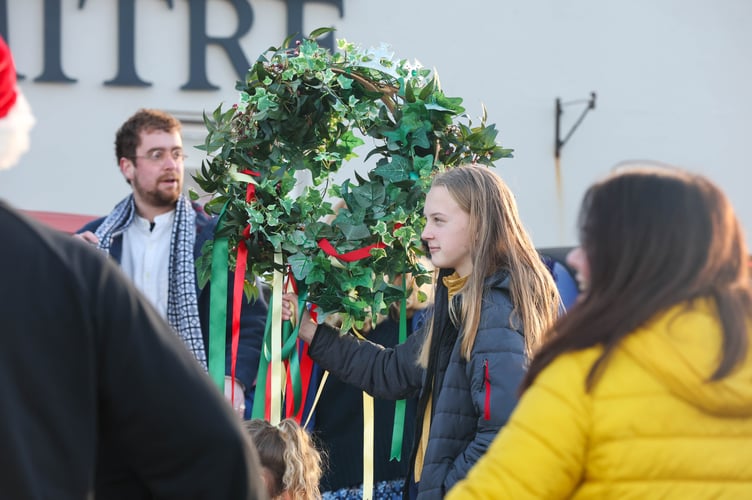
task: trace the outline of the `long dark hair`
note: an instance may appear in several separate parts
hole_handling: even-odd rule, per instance
[[[746,323],[750,316],[752,301],[746,246],[740,225],[726,196],[711,182],[703,176],[672,168],[652,166],[623,168],[588,189],[584,197],[579,218],[580,240],[590,267],[590,286],[578,303],[556,323],[543,346],[535,356],[522,385],[523,392],[550,362],[563,353],[602,344],[604,351],[593,365],[586,380],[587,391],[592,388],[614,349],[624,337],[658,313],[674,305],[701,297],[711,298],[715,300],[723,331],[722,358],[710,379],[717,380],[729,374],[744,359],[748,346]]]

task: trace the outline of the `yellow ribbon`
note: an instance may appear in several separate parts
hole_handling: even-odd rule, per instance
[[[372,397],[363,391],[363,496],[363,500],[370,500],[373,498],[374,478],[374,462],[373,458],[374,450],[374,402]],[[352,330],[356,337],[362,340],[366,338],[353,326]]]
[[[271,379],[270,388],[271,392],[270,403],[270,424],[277,425],[281,420],[282,394],[283,389],[282,385],[285,378],[284,366],[281,359],[282,341],[282,307],[283,285],[284,276],[280,271],[275,270],[273,276],[273,286],[272,291],[273,297],[272,304],[273,308],[272,315],[271,342]],[[274,258],[277,269],[282,269],[283,258],[281,252],[275,252]]]
[[[372,500],[374,489],[374,402],[373,398],[365,392],[363,392],[363,423],[364,427],[363,436],[363,500]]]
[[[303,427],[307,428],[311,418],[318,403],[320,397],[323,391],[324,386],[328,377],[329,371],[324,371],[316,394],[312,405],[309,411],[309,413],[306,419]]]

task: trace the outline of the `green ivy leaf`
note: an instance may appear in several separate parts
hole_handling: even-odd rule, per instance
[[[383,178],[384,181],[391,182],[397,182],[408,178],[408,163],[407,159],[401,156],[394,156],[391,162],[381,164],[374,169],[373,173]]]
[[[297,280],[303,281],[313,268],[313,265],[310,259],[303,253],[296,253],[288,256],[287,261],[291,268],[293,274]]]
[[[383,203],[385,199],[386,190],[384,184],[368,183],[367,184],[356,186],[352,189],[354,199],[359,206],[371,206],[371,205]]]
[[[370,237],[371,233],[367,225],[363,224],[340,224],[338,227],[342,232],[345,238],[349,241],[366,239]]]

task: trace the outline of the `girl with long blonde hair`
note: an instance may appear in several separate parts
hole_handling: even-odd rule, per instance
[[[404,344],[388,349],[344,335],[325,325],[312,325],[305,312],[298,335],[310,343],[309,353],[315,361],[338,377],[377,397],[395,399],[418,396],[415,435],[404,494],[405,498],[440,499],[458,481],[464,477],[506,422],[517,402],[517,391],[526,371],[528,357],[559,313],[560,298],[551,274],[536,251],[521,222],[513,195],[501,178],[487,167],[469,165],[450,169],[437,175],[426,197],[424,212],[426,223],[422,234],[433,265],[438,271],[432,313],[425,329],[410,336]],[[283,303],[283,319],[292,317],[296,298],[288,295]]]

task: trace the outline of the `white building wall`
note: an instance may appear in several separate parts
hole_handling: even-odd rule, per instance
[[[501,144],[515,149],[515,158],[499,162],[498,170],[516,192],[522,217],[540,247],[575,243],[574,226],[579,199],[586,187],[620,161],[630,159],[658,159],[704,173],[721,185],[732,199],[749,235],[752,231],[752,197],[748,192],[752,176],[747,148],[752,127],[752,29],[752,3],[747,0],[638,0],[624,1],[580,0],[463,0],[382,0],[378,2],[344,0],[344,17],[328,4],[311,3],[304,8],[304,33],[324,25],[337,27],[336,36],[367,46],[389,43],[400,58],[414,59],[437,70],[446,94],[464,98],[467,111],[477,121],[484,103],[491,123],[496,123]],[[208,77],[221,91],[180,91],[188,79],[188,2],[175,0],[173,11],[161,0],[136,0],[136,67],[140,77],[154,84],[145,88],[105,87],[103,82],[114,77],[117,69],[117,1],[88,0],[80,11],[79,0],[62,0],[62,67],[77,83],[34,83],[43,66],[43,0],[7,0],[9,37],[19,72],[28,77],[21,84],[38,120],[32,135],[32,149],[15,169],[0,174],[0,197],[19,208],[103,215],[129,190],[117,169],[112,145],[117,127],[139,107],[159,107],[189,118],[234,102],[236,76],[224,52],[216,47],[209,48]],[[241,43],[250,62],[269,46],[280,44],[286,35],[285,0],[252,0],[254,24]],[[561,152],[562,192],[557,192],[554,157],[554,99],[569,101],[588,98],[592,90],[597,93],[596,109],[590,112]],[[236,25],[235,10],[227,0],[207,0],[209,35],[232,35]],[[583,108],[574,104],[565,108],[561,133],[566,133]],[[202,127],[189,125],[184,133],[189,144],[203,141]],[[188,167],[200,164],[201,152],[189,150]]]

